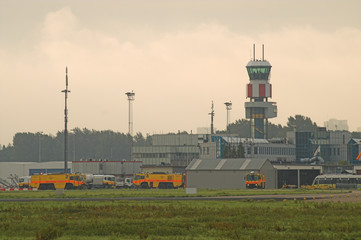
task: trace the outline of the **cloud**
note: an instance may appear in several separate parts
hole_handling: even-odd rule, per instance
[[[12,80],[6,83],[8,91],[0,96],[1,103],[11,100],[1,118],[1,143],[6,143],[18,131],[42,131],[46,133],[55,133],[62,130],[64,97],[60,91],[64,88],[65,66],[69,67],[70,94],[69,99],[69,127],[84,127],[98,129],[110,129],[126,133],[128,124],[128,105],[125,92],[134,90],[136,94],[134,105],[134,132],[155,133],[183,130],[195,132],[196,128],[210,125],[209,115],[212,99],[215,104],[215,128],[224,130],[226,123],[226,110],[223,103],[231,100],[233,104],[231,115],[231,122],[244,117],[245,87],[249,80],[246,71],[245,66],[250,59],[252,43],[257,43],[257,56],[260,57],[260,44],[265,43],[265,55],[272,65],[273,101],[279,102],[279,117],[270,121],[285,124],[289,115],[302,114],[310,117],[320,125],[329,118],[348,119],[352,130],[358,126],[361,114],[348,107],[358,97],[360,74],[357,70],[361,56],[361,33],[359,29],[343,28],[333,32],[323,32],[308,26],[285,28],[275,32],[261,32],[256,35],[249,35],[231,31],[227,26],[219,24],[199,24],[190,29],[168,32],[139,31],[137,36],[144,40],[136,42],[96,28],[89,28],[82,24],[69,7],[46,14],[42,27],[40,41],[27,52],[12,56],[12,52],[0,48],[4,55],[0,55],[0,63],[6,68],[0,77]]]
[[[308,27],[284,29],[280,32],[274,33],[266,33],[261,37],[268,40],[269,56],[273,65],[272,81],[274,84],[275,97],[282,105],[279,109],[280,117],[285,119],[287,115],[301,113],[310,117],[320,125],[323,126],[323,122],[333,117],[348,120],[352,130],[357,128],[359,114],[356,118],[353,108],[348,107],[353,100],[351,98],[358,95],[358,87],[361,77],[361,73],[356,70],[361,57],[361,30],[352,28],[343,28],[333,32],[324,32]]]

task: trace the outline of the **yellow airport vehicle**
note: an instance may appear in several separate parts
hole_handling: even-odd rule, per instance
[[[81,174],[62,173],[59,173],[55,174],[48,174],[32,175],[31,178],[30,187],[34,188],[38,188],[40,190],[45,190],[66,189],[86,189],[88,188],[86,182],[84,178]]]
[[[248,173],[245,178],[246,182],[246,188],[248,189],[253,188],[264,189],[266,184],[265,175],[258,173],[256,173],[252,171],[253,172]]]
[[[30,176],[22,176],[24,177],[19,177],[19,182],[18,184],[19,188],[29,188],[30,184],[31,178]]]
[[[135,187],[146,188],[159,188],[166,189],[183,187],[183,175],[181,174],[169,174],[161,172],[155,172],[153,173],[148,173],[136,174],[133,183]]]

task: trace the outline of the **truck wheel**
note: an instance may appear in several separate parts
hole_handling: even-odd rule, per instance
[[[73,184],[69,183],[66,183],[65,189],[69,190],[72,189],[73,189]]]
[[[141,188],[145,189],[149,188],[147,183],[143,182],[141,185]]]
[[[84,184],[80,186],[81,191],[82,190],[86,190],[88,188],[87,185]]]

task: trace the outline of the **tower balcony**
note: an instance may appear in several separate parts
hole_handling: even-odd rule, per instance
[[[277,117],[277,107],[276,102],[245,102],[246,114],[246,119],[253,119],[256,115],[255,116],[256,109],[264,109],[263,114],[263,118],[273,118]],[[257,119],[260,115],[261,114],[258,115],[257,113]]]

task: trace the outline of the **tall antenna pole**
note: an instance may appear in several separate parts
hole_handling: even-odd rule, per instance
[[[214,114],[215,116],[214,109],[214,105],[212,100],[212,104],[211,111],[212,109],[211,113],[208,114],[211,115],[211,134],[214,134],[213,122]]]
[[[232,105],[231,101],[223,103],[226,105],[227,115],[227,126],[226,124],[227,133],[230,133],[229,127],[230,111],[232,109]]]
[[[70,93],[70,91],[68,89],[68,70],[66,66],[66,89],[61,92],[64,92],[65,94],[65,108],[64,113],[65,117],[64,120],[65,124],[64,133],[64,173],[67,173],[68,168],[67,157],[67,144],[68,132],[67,128],[68,118],[68,114],[67,103],[68,93]]]
[[[127,92],[126,94],[128,98],[129,104],[129,122],[128,120],[129,125],[129,129],[128,133],[132,136],[133,134],[133,122],[132,105],[132,101],[136,100],[135,99],[135,94],[132,89],[132,92]]]
[[[253,61],[255,61],[255,44],[253,44]]]

